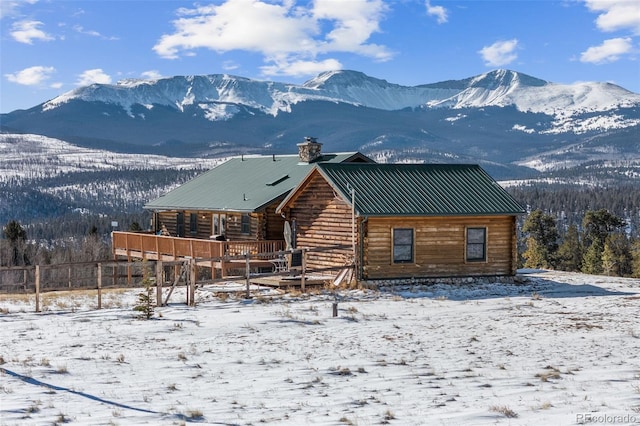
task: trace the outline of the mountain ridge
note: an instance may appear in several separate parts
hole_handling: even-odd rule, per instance
[[[396,110],[426,106],[431,108],[444,107],[454,108],[515,105],[522,111],[555,113],[557,109],[570,110],[592,110],[597,105],[605,110],[615,106],[635,105],[640,104],[640,95],[610,83],[587,82],[568,85],[553,83],[510,70],[499,69],[467,79],[412,86],[404,86],[368,76],[362,72],[349,70],[333,71],[322,73],[300,85],[255,80],[227,74],[218,74],[194,76],[176,76],[151,80],[124,79],[114,85],[96,84],[75,89],[42,104],[43,111],[54,109],[73,99],[89,101],[100,101],[119,105],[129,112],[133,105],[161,105],[174,107],[183,110],[185,105],[214,102],[245,105],[273,115],[283,112],[290,112],[291,105],[308,100],[323,100],[387,110]],[[551,95],[545,96],[540,88],[544,88]]]
[[[113,85],[95,84],[75,89],[30,109],[0,115],[3,133],[30,133],[56,138],[79,145],[124,152],[142,152],[168,155],[208,157],[246,153],[291,153],[295,143],[305,136],[316,136],[323,142],[327,151],[359,151],[383,161],[445,162],[450,161],[485,163],[499,178],[514,178],[537,174],[568,165],[572,167],[594,161],[604,161],[602,152],[609,152],[624,160],[636,160],[640,154],[640,95],[610,83],[584,82],[567,85],[550,82],[511,70],[495,70],[469,78],[415,86],[404,86],[369,76],[359,71],[341,70],[322,73],[300,85],[257,80],[225,74],[178,76],[149,80],[125,79]],[[541,167],[538,156],[553,167]]]

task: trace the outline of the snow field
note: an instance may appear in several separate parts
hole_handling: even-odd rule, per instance
[[[397,288],[392,291],[344,291],[339,294],[339,316],[332,317],[333,294],[279,295],[256,289],[254,299],[246,300],[210,287],[198,291],[195,309],[181,304],[185,294],[175,291],[169,307],[157,308],[155,318],[146,322],[135,317],[136,291],[119,292],[115,298],[102,297],[113,307],[99,311],[91,310],[96,301],[92,295],[66,296],[66,301],[49,302],[42,314],[33,313],[32,300],[0,299],[1,348],[0,423],[6,425],[68,423],[75,424],[181,424],[191,422],[207,424],[407,424],[479,425],[486,424],[581,424],[593,419],[616,419],[618,425],[640,422],[640,325],[637,316],[640,299],[640,280],[544,271],[522,271],[527,280],[521,285],[490,284],[467,286],[430,285]]]

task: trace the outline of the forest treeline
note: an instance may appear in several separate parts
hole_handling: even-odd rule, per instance
[[[558,231],[556,218],[538,209],[527,215],[522,227],[524,250],[522,250],[522,266],[529,268],[539,268],[625,277],[640,277],[640,238],[629,236],[625,229],[628,225],[624,220],[605,209],[594,211],[587,211],[583,217],[580,227],[574,223],[570,225],[566,233],[562,237]]]
[[[110,234],[112,230],[132,230],[149,229],[151,214],[142,208],[145,202],[200,173],[196,170],[131,171],[105,172],[101,179],[96,180],[96,172],[86,175],[79,185],[77,173],[44,179],[36,186],[29,188],[8,182],[3,184],[7,192],[0,196],[0,223],[4,223],[0,240],[0,266],[77,262],[109,259],[111,255]],[[624,183],[605,187],[542,184],[512,187],[507,189],[526,209],[528,213],[519,218],[519,239],[520,267],[544,268],[623,276],[640,276],[640,185]],[[21,203],[6,203],[16,197],[20,198]]]
[[[632,183],[627,182],[603,186],[596,186],[557,184],[540,184],[508,187],[507,191],[529,212],[536,210],[540,210],[556,219],[559,234],[561,238],[568,231],[572,223],[581,228],[583,217],[587,211],[604,209],[621,218],[626,222],[625,232],[631,237],[637,237],[640,233],[640,178]]]

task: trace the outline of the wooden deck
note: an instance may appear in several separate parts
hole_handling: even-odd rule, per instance
[[[282,289],[291,289],[293,288],[298,289],[302,288],[302,280],[300,276],[270,276],[268,277],[251,277],[250,282],[257,285]],[[333,281],[333,277],[306,277],[304,283],[305,287],[323,287],[329,285]]]
[[[140,259],[171,261],[194,259],[198,266],[212,267],[212,272],[219,270],[222,277],[226,276],[229,270],[245,267],[246,263],[244,259],[234,259],[234,257],[249,255],[256,258],[249,260],[252,268],[265,268],[273,266],[270,258],[277,259],[277,252],[283,251],[285,247],[285,240],[249,241],[222,241],[175,237],[165,236],[145,233],[113,231],[112,236],[112,247],[114,258],[125,257],[129,260]],[[272,257],[268,253],[273,253]]]

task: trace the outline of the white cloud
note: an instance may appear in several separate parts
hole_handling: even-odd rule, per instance
[[[600,14],[596,20],[596,24],[599,29],[605,32],[610,32],[620,30],[630,30],[636,35],[640,35],[640,3],[636,0],[585,0],[586,6],[592,11]]]
[[[240,67],[236,62],[232,61],[224,61],[222,64],[222,68],[227,71],[233,71],[240,68]]]
[[[13,23],[10,33],[13,38],[20,43],[33,44],[33,40],[49,41],[54,39],[53,37],[38,28],[44,24],[39,21],[28,21],[20,21]]]
[[[226,0],[222,4],[197,7],[193,9],[182,8],[178,12],[181,17],[173,22],[175,29],[173,33],[163,35],[152,49],[159,55],[170,59],[193,54],[195,49],[203,48],[222,53],[234,50],[244,50],[262,54],[265,62],[264,71],[273,74],[298,75],[305,68],[315,71],[318,67],[336,65],[336,59],[317,60],[317,56],[340,52],[354,53],[381,61],[389,60],[393,54],[384,46],[368,43],[371,36],[380,30],[379,24],[388,8],[382,0],[351,0],[337,4],[335,0],[317,0],[310,5],[298,6],[294,0],[287,0],[280,3],[272,3],[260,0]]]
[[[117,37],[109,36],[105,36],[100,33],[100,32],[93,30],[87,30],[83,27],[79,25],[75,25],[73,28],[75,32],[82,34],[100,38],[106,40],[118,40],[118,38]]]
[[[269,76],[285,75],[290,76],[299,77],[311,75],[315,75],[328,70],[335,70],[342,69],[342,64],[338,61],[334,59],[328,59],[326,60],[317,62],[315,61],[306,61],[276,62],[271,65],[266,65],[260,68],[263,74]]]
[[[378,0],[353,0],[340,3],[340,7],[336,7],[336,0],[315,0],[312,12],[317,26],[323,23],[331,23],[334,28],[322,37],[322,35],[313,41],[316,45],[319,52],[347,52],[354,53],[384,61],[390,59],[392,55],[386,47],[374,44],[367,44],[367,40],[375,33],[380,31],[379,24],[383,18],[387,8],[383,2]]]
[[[632,51],[632,41],[630,37],[625,38],[617,38],[606,40],[600,45],[598,46],[589,47],[586,51],[581,54],[580,59],[581,62],[585,62],[598,64],[614,62],[620,59],[621,55],[628,53]]]
[[[487,66],[502,66],[507,65],[517,59],[517,55],[515,52],[518,46],[518,39],[510,39],[512,40],[498,41],[489,46],[483,47],[479,52],[482,58]]]
[[[7,17],[14,16],[18,15],[20,6],[24,4],[33,4],[37,3],[37,0],[2,0],[0,3],[0,19]]]
[[[87,70],[80,74],[78,79],[76,83],[79,86],[83,86],[90,85],[95,83],[104,84],[110,84],[112,80],[110,76],[101,69],[90,69],[92,70]]]
[[[448,10],[441,6],[433,6],[429,0],[426,0],[425,5],[427,10],[427,14],[431,16],[436,16],[438,24],[446,23],[448,20]]]
[[[152,80],[156,80],[162,78],[162,74],[159,71],[155,70],[150,70],[141,73],[141,76],[146,79]]]
[[[22,70],[12,74],[5,74],[5,76],[10,82],[28,86],[37,86],[43,83],[50,78],[52,74],[56,71],[54,67],[34,66]]]

